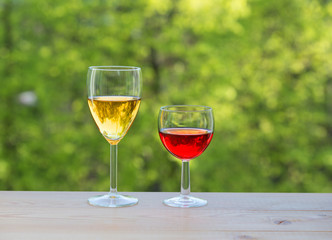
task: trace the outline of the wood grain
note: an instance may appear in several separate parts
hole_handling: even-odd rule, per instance
[[[194,193],[193,195],[207,199],[208,205],[200,208],[182,209],[167,207],[162,204],[162,200],[176,195],[178,193],[128,193],[139,198],[138,206],[114,209],[94,207],[87,204],[87,198],[101,193],[87,192],[28,192],[0,191],[0,239],[111,239],[115,238],[122,239],[272,239],[332,239],[332,194],[282,193]]]

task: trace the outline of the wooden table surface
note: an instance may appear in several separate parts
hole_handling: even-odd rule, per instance
[[[164,206],[161,200],[177,195],[177,193],[164,193],[138,192],[128,194],[139,198],[139,204],[135,206],[122,208],[101,208],[88,205],[87,198],[100,193],[90,192],[32,192],[0,191],[0,239],[72,239],[145,239],[284,239],[332,239],[332,194],[294,193],[193,193],[194,196],[208,199],[208,205],[200,208],[181,209]]]

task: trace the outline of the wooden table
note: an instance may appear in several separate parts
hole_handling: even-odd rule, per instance
[[[139,198],[139,204],[135,206],[115,209],[94,207],[87,204],[87,198],[100,193],[86,192],[30,192],[0,191],[0,239],[44,239],[68,239],[72,240],[93,239],[198,239],[315,239],[332,239],[332,194],[276,193],[194,193],[194,195],[208,200],[208,205],[200,208],[181,209],[164,206],[161,201],[178,193],[162,193],[140,192],[129,194]]]

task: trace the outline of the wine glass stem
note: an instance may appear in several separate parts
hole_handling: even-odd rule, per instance
[[[118,146],[117,144],[113,145],[111,143],[110,148],[110,194],[112,195],[116,195],[117,193],[117,158]]]
[[[182,161],[182,165],[181,180],[181,196],[185,196],[190,194],[190,174],[189,161]]]

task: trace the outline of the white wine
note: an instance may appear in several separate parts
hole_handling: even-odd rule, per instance
[[[117,144],[125,135],[129,129],[133,122],[137,114],[140,104],[141,100],[139,97],[127,96],[95,96],[97,97],[88,98],[88,103],[92,116],[98,127],[100,131],[107,141],[111,144]]]

